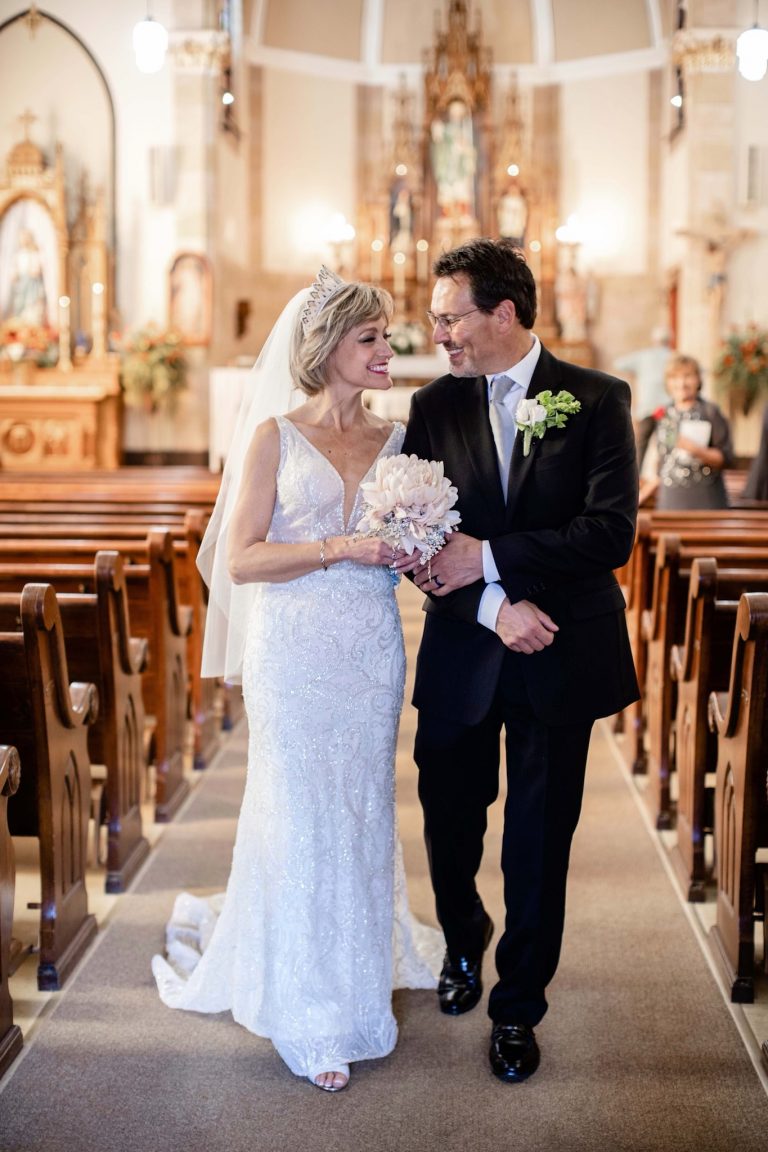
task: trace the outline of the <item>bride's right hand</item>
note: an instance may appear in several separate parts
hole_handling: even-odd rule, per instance
[[[398,554],[392,544],[379,537],[353,536],[333,537],[326,541],[326,556],[329,563],[347,560],[370,566],[391,565]]]

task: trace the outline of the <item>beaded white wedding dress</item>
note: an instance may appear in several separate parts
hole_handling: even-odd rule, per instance
[[[393,987],[434,988],[445,946],[441,932],[416,923],[409,911],[395,815],[394,759],[405,667],[401,623],[388,569],[343,562],[285,583],[259,583],[249,625],[242,678],[249,725],[248,773],[226,894],[217,904],[181,894],[168,927],[167,960],[157,955],[152,964],[161,997],[168,1006],[203,1012],[231,1011],[234,1019],[257,1035],[269,1038],[292,1071],[304,1076],[354,1061],[384,1056],[393,1049],[398,1034],[391,1003]],[[360,490],[345,524],[343,483],[336,469],[285,417],[278,417],[281,449],[275,509],[268,539],[284,543],[350,533],[362,515]],[[398,423],[378,456],[398,454],[405,431]]]

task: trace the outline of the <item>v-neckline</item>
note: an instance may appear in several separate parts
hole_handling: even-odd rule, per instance
[[[350,521],[355,511],[361,486],[366,480],[389,444],[397,430],[399,422],[395,421],[390,433],[361,477],[356,487],[351,508],[348,517],[346,513],[345,500],[347,491],[343,476],[332,462],[298,427],[295,423],[283,415],[282,419],[289,424],[298,437],[329,467],[336,477],[343,491],[342,512],[344,530],[348,531]]]

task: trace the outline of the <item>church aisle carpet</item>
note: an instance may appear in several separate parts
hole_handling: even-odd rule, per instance
[[[584,810],[574,846],[567,930],[560,970],[550,990],[550,1012],[537,1031],[543,1054],[540,1071],[523,1086],[504,1086],[490,1075],[486,1055],[489,1027],[484,1005],[457,1020],[439,1015],[433,992],[396,992],[399,1044],[389,1059],[354,1065],[351,1087],[337,1096],[325,1095],[291,1075],[266,1041],[250,1035],[225,1016],[209,1017],[170,1011],[157,998],[149,966],[178,888],[212,892],[224,886],[242,785],[246,742],[244,726],[232,734],[175,822],[168,826],[132,891],[122,897],[99,941],[0,1087],[0,1149],[4,1152],[272,1152],[625,1152],[757,1152],[766,1148],[768,1101],[617,765],[604,728],[595,730]],[[425,920],[433,917],[409,747],[414,719],[406,709],[401,734],[399,813],[413,910]],[[490,825],[480,887],[497,926],[501,918],[501,888],[497,872],[500,807],[497,803]],[[406,595],[406,635],[418,620]],[[494,971],[488,956],[486,983]]]

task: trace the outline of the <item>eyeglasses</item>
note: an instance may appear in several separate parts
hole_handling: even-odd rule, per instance
[[[473,308],[462,314],[456,315],[436,315],[428,310],[426,313],[427,319],[432,327],[440,326],[451,332],[456,324],[467,316],[480,310],[477,308]]]

